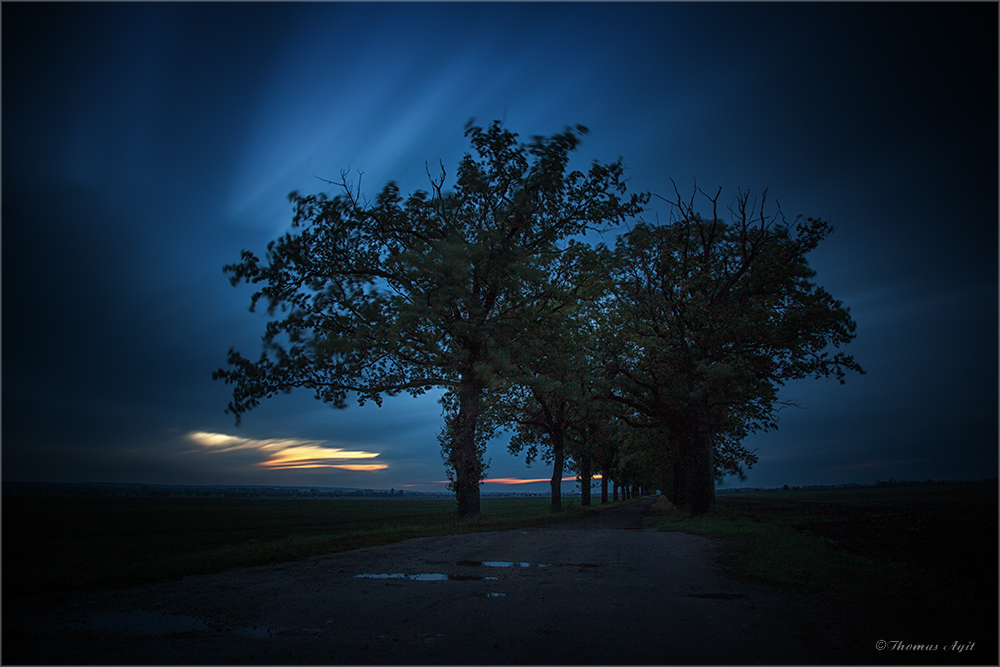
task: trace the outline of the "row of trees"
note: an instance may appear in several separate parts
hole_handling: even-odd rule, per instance
[[[677,505],[699,514],[714,504],[714,478],[752,466],[757,458],[740,444],[747,433],[776,426],[779,387],[790,379],[836,375],[860,368],[850,356],[827,351],[851,341],[856,327],[846,308],[815,283],[805,256],[831,231],[826,222],[810,219],[789,224],[741,191],[723,222],[717,209],[719,195],[705,197],[712,215],[703,217],[675,191],[668,225],[636,223],[610,247],[581,241],[586,232],[605,232],[637,220],[652,195],[626,193],[621,160],[606,165],[595,161],[587,172],[568,170],[569,158],[587,129],[581,126],[524,143],[496,121],[487,128],[466,126],[473,151],[461,160],[454,188],[446,190],[444,165],[428,189],[403,198],[392,182],[371,202],[341,174],[338,196],[290,194],[295,213],[291,232],[268,245],[265,261],[245,250],[239,262],[225,267],[232,283],[257,284],[250,309],[263,301],[270,317],[256,361],[230,349],[228,366],[213,375],[234,387],[228,410],[238,417],[278,392],[307,387],[321,400],[342,408],[353,395],[361,404],[405,392],[415,395],[443,387],[444,423],[439,441],[461,516],[477,515],[486,444],[499,429],[512,429],[511,452],[551,460],[553,507],[560,507],[560,481],[568,465],[578,472],[588,495],[591,476],[599,472],[625,485],[661,489]]]

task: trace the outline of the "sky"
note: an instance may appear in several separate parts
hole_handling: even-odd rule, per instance
[[[779,429],[747,438],[760,463],[729,487],[996,477],[998,464],[998,186],[997,4],[449,3],[4,3],[2,11],[2,476],[7,481],[246,484],[444,491],[446,478],[437,437],[443,420],[437,392],[335,411],[302,390],[270,399],[236,423],[225,412],[231,388],[210,379],[232,346],[251,358],[259,352],[266,316],[248,311],[251,287],[231,287],[221,268],[247,249],[262,255],[267,243],[291,228],[290,191],[326,192],[345,169],[370,197],[393,179],[404,193],[428,188],[426,165],[443,164],[450,175],[469,146],[462,132],[470,117],[483,127],[496,118],[525,139],[581,123],[590,128],[571,166],[624,159],[631,192],[689,193],[694,183],[730,202],[739,189],[767,193],[789,220],[800,214],[830,220],[836,231],[810,256],[817,282],[852,309],[858,335],[848,348],[868,374],[789,384],[781,395],[804,406],[781,410]],[[507,452],[502,433],[488,446],[489,472],[483,491],[544,491],[551,473],[542,461],[529,466]],[[670,213],[655,197],[642,218],[665,221]]]

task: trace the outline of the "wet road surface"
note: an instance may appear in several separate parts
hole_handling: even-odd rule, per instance
[[[293,563],[248,568],[125,590],[4,605],[3,663],[14,664],[776,664],[851,662],[849,643],[811,619],[810,602],[769,588],[726,579],[713,564],[714,543],[707,538],[642,528],[642,517],[652,499],[605,510],[589,518],[518,530],[414,539],[391,545],[317,557]]]

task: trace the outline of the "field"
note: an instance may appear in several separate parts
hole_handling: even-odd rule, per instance
[[[980,483],[916,485],[828,491],[786,491],[719,494],[717,507],[706,517],[690,517],[661,501],[655,507],[646,525],[719,537],[723,544],[717,561],[732,576],[778,586],[787,590],[830,598],[851,615],[850,621],[861,628],[871,628],[871,642],[901,640],[912,644],[979,641],[978,660],[990,655],[989,664],[996,664],[998,609],[998,489],[996,481]],[[894,653],[886,653],[885,662],[940,662],[942,653]]]
[[[481,519],[474,522],[457,522],[453,499],[332,499],[106,498],[7,497],[3,502],[3,594],[20,596],[137,584],[232,568],[288,561],[315,555],[393,542],[413,537],[520,527],[577,515],[580,511],[578,498],[563,498],[566,511],[553,518],[546,498],[483,498]]]
[[[719,494],[717,506],[705,517],[689,517],[660,498],[644,517],[646,527],[708,535],[718,539],[717,565],[733,578],[776,586],[824,611],[801,619],[810,637],[823,632],[856,638],[851,644],[869,651],[880,640],[916,645],[975,644],[958,662],[996,664],[998,608],[998,494],[996,483],[938,484],[827,491],[787,491]],[[546,498],[483,499],[483,518],[474,522],[458,522],[453,500],[413,499],[334,499],[104,498],[7,497],[3,503],[3,592],[7,599],[30,599],[43,593],[72,593],[168,580],[182,576],[292,560],[415,537],[511,529],[602,512],[601,507],[579,508],[579,498],[564,498],[567,510],[553,517]],[[887,664],[938,663],[943,652],[887,651],[875,657]]]

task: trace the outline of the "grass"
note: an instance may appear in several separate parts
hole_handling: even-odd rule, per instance
[[[720,494],[716,507],[706,516],[691,517],[659,498],[646,520],[649,526],[719,538],[718,564],[731,576],[772,585],[806,595],[817,593],[838,602],[841,617],[854,626],[858,646],[870,648],[879,639],[980,642],[967,659],[994,664],[997,650],[997,484],[947,484],[834,491]],[[483,516],[474,521],[457,521],[453,500],[367,499],[74,498],[8,497],[3,500],[3,595],[16,597],[127,586],[240,567],[290,561],[315,555],[389,543],[413,537],[511,529],[576,517],[618,505],[579,508],[579,498],[564,498],[565,512],[552,515],[547,498],[482,499]],[[914,658],[912,653],[865,655],[862,661],[906,662]]]
[[[969,641],[980,641],[978,654],[966,657],[994,664],[997,647],[997,584],[998,526],[997,482],[922,485],[824,491],[770,492],[719,494],[716,506],[706,515],[694,517],[673,507],[664,498],[657,501],[646,521],[649,526],[719,538],[718,565],[734,578],[772,585],[801,595],[821,594],[834,603],[843,622],[853,626],[860,646],[873,645],[878,638],[922,637],[935,642],[970,637]],[[914,659],[912,654],[882,655],[877,659],[896,662]]]
[[[847,582],[861,579],[908,585],[919,575],[946,575],[948,583],[969,566],[969,551],[982,557],[976,561],[986,571],[996,568],[997,482],[957,484],[936,484],[839,490],[787,492],[781,491],[719,494],[716,506],[706,515],[693,517],[660,498],[647,521],[650,526],[722,538],[719,562],[730,574],[789,589],[812,590],[839,590]],[[823,535],[838,535],[836,540]],[[841,525],[840,531],[828,530]],[[967,554],[956,561],[954,556]]]
[[[419,499],[301,499],[145,498],[89,498],[9,497],[3,502],[3,590],[6,595],[27,595],[132,585],[235,568],[296,560],[311,556],[385,544],[416,537],[516,528],[570,518],[592,510],[579,507],[579,498],[564,498],[564,512],[551,514],[547,498],[483,498],[481,517],[470,521],[458,521],[453,500]]]
[[[897,579],[900,572],[891,565],[837,550],[828,540],[803,534],[793,527],[815,517],[783,506],[778,498],[768,513],[754,512],[721,496],[716,507],[707,515],[694,517],[675,508],[664,498],[657,501],[646,524],[662,529],[715,537],[722,540],[718,563],[730,576],[780,587],[787,590],[810,590],[829,591],[841,588],[844,582],[860,578]],[[753,494],[760,499],[762,494]]]

